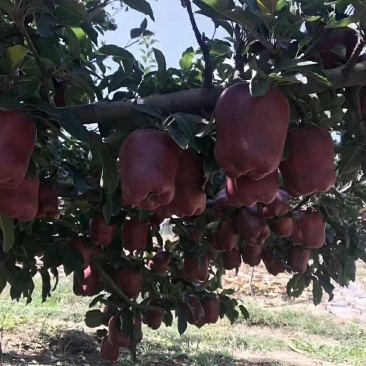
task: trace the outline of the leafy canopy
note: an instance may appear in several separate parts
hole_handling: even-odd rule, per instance
[[[305,274],[294,274],[287,287],[289,296],[299,296],[308,285],[313,284],[314,303],[320,303],[324,291],[332,298],[335,281],[344,287],[355,278],[355,260],[365,260],[365,230],[360,220],[366,199],[365,123],[360,112],[360,80],[334,87],[333,81],[343,72],[341,68],[331,73],[324,70],[316,45],[336,28],[352,27],[358,31],[362,50],[364,43],[366,6],[363,1],[225,0],[192,0],[194,11],[211,19],[216,28],[222,28],[228,35],[221,40],[212,35],[200,35],[205,48],[193,46],[182,52],[178,70],[167,65],[163,50],[158,49],[153,32],[148,29],[155,18],[150,3],[144,0],[121,1],[119,5],[127,16],[137,11],[147,17],[129,31],[131,40],[127,46],[100,43],[101,35],[118,28],[106,9],[110,1],[84,0],[1,0],[0,5],[0,110],[20,109],[31,115],[37,126],[38,138],[29,168],[29,174],[39,174],[42,181],[52,182],[59,191],[61,217],[53,220],[35,220],[25,223],[2,216],[0,222],[3,235],[0,256],[0,292],[9,284],[11,298],[18,300],[25,296],[30,303],[34,286],[33,277],[39,272],[43,280],[42,295],[45,301],[57,285],[58,267],[63,264],[64,272],[82,277],[82,258],[80,252],[69,243],[70,239],[82,236],[92,249],[94,259],[104,271],[104,287],[108,289],[108,274],[110,270],[133,262],[142,269],[144,292],[141,304],[127,303],[113,291],[98,295],[90,305],[117,303],[123,314],[138,313],[145,308],[147,293],[154,293],[164,304],[166,325],[172,324],[172,310],[178,317],[178,326],[181,333],[187,328],[185,307],[190,294],[219,293],[221,303],[221,315],[235,321],[240,311],[247,317],[246,309],[230,296],[232,291],[221,289],[221,280],[224,270],[220,259],[210,265],[210,279],[196,286],[179,279],[185,250],[199,257],[214,250],[207,237],[217,229],[220,222],[212,213],[210,206],[225,182],[225,175],[214,160],[215,126],[212,117],[212,98],[217,98],[222,89],[239,79],[249,81],[252,96],[262,96],[274,85],[285,93],[291,105],[291,126],[314,125],[327,128],[335,139],[337,183],[329,192],[291,200],[292,209],[311,206],[320,211],[327,224],[325,247],[313,251],[313,262]],[[118,165],[118,155],[121,144],[135,129],[162,126],[182,149],[191,148],[204,156],[205,189],[208,210],[200,216],[182,219],[172,218],[174,238],[164,241],[155,223],[149,230],[148,246],[144,255],[132,256],[121,251],[121,235],[118,230],[111,246],[101,249],[90,244],[89,219],[103,216],[108,223],[119,227],[127,217],[152,218],[153,212],[121,205]],[[216,97],[208,96],[205,105],[198,109],[193,96],[181,110],[169,110],[170,94],[202,88],[211,76]],[[163,247],[173,253],[171,275],[161,276],[151,273],[145,266],[157,251]],[[292,239],[278,237],[272,234],[265,245],[275,257],[287,262]],[[99,327],[109,320],[97,309],[87,312],[86,321],[90,327]],[[198,243],[190,240],[187,226],[194,223],[201,228],[202,239]],[[332,49],[343,66],[347,61],[345,45],[339,43]],[[128,46],[138,41],[142,49],[133,54]],[[106,60],[112,60],[116,67],[113,73],[106,65]],[[94,121],[87,120],[92,114],[103,117]],[[102,336],[106,334],[101,328],[97,335]],[[85,127],[91,122],[97,122],[91,127]],[[140,98],[141,103],[130,103]],[[176,0],[177,9],[182,5]],[[154,99],[158,93],[162,99]]]

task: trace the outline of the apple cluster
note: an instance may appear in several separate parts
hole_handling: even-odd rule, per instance
[[[0,145],[0,214],[21,221],[27,222],[36,219],[41,219],[54,218],[58,217],[58,198],[56,190],[54,186],[47,182],[41,182],[36,171],[32,175],[29,171],[29,166],[36,143],[37,139],[37,130],[34,121],[26,114],[20,111],[0,111],[0,133],[2,137]]]
[[[190,219],[206,215],[210,208],[206,208],[205,180],[202,155],[190,148],[183,151],[166,131],[160,128],[137,129],[126,138],[121,148],[119,157],[122,204],[124,208],[132,207],[138,210],[151,211],[158,223],[165,219],[179,218],[185,222],[186,238],[181,241],[189,244],[183,250],[182,265],[179,269],[179,276],[189,283],[198,285],[210,279],[210,264],[215,265],[220,261],[224,269],[229,270],[240,267],[242,261],[252,267],[263,261],[269,273],[276,275],[287,270],[303,274],[307,270],[312,250],[321,248],[324,244],[326,224],[321,214],[315,207],[302,205],[296,212],[291,205],[294,198],[305,197],[318,192],[327,192],[333,187],[336,177],[334,163],[335,155],[332,137],[326,129],[313,125],[290,125],[290,108],[287,98],[278,90],[272,89],[262,97],[252,97],[247,83],[237,83],[225,90],[219,98],[214,112],[216,129],[214,154],[217,162],[226,175],[226,180],[213,202],[214,225],[208,229],[196,223],[190,223]],[[191,292],[186,302],[187,322],[198,326],[216,322],[220,314],[220,299],[213,295],[198,296]],[[132,254],[145,252],[151,222],[129,217],[122,223],[121,238],[124,249]],[[108,327],[109,335],[103,340],[101,353],[104,358],[118,358],[119,347],[131,347],[131,342],[124,328],[123,321],[117,313],[111,315]],[[139,268],[129,265],[111,273],[116,285],[130,298],[137,298],[143,290],[143,277]],[[74,276],[74,293],[86,296],[96,295],[101,289],[99,275],[86,258],[83,285]],[[90,220],[90,234],[94,245],[102,247],[110,245],[117,230],[115,226],[109,225],[101,218]],[[170,268],[173,255],[169,252],[162,250],[155,254],[148,266],[150,272],[165,276]],[[149,300],[154,309],[145,313],[143,321],[153,329],[160,328],[164,315],[164,305],[152,296]],[[285,260],[276,257],[266,243],[271,234],[280,238],[291,238],[292,245]],[[141,341],[141,318],[135,324]],[[200,243],[206,243],[206,250],[200,251]],[[284,158],[286,148],[291,152]]]

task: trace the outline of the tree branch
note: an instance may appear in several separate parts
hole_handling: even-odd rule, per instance
[[[347,61],[343,70],[344,75],[347,77],[350,73],[357,63],[360,55],[366,43],[366,41],[361,34],[360,36],[359,34],[359,40],[350,57]]]
[[[144,310],[159,310],[159,311],[163,308],[156,306],[148,305],[144,305],[138,304],[134,301],[133,301],[117,286],[113,280],[106,272],[101,265],[97,262],[93,262],[93,265],[102,278],[114,292],[117,295],[129,306],[135,309]]]
[[[210,58],[209,49],[207,45],[204,41],[200,32],[197,26],[192,9],[191,0],[185,0],[184,4],[187,9],[192,27],[197,41],[202,51],[205,64],[204,79],[204,84],[203,84],[205,88],[211,88],[213,84],[213,73],[212,66]]]
[[[41,73],[41,85],[40,92],[42,100],[48,103],[49,102],[48,85],[49,77],[47,69],[43,63],[39,54],[32,41],[30,36],[27,31],[26,27],[22,24],[19,28],[22,35],[25,39],[28,44],[28,46],[34,57],[40,69]]]
[[[217,100],[225,88],[220,86],[220,87],[193,89],[167,94],[154,95],[144,98],[107,102],[100,102],[92,104],[65,107],[65,109],[74,114],[83,124],[100,123],[104,122],[109,123],[115,122],[123,124],[124,119],[132,118],[132,113],[134,108],[140,105],[157,107],[166,115],[177,112],[188,113],[194,113],[206,109],[212,109],[215,107]],[[333,85],[335,89],[360,85],[366,85],[366,62],[361,62],[356,65],[347,78],[343,73],[344,66],[332,69],[324,70],[324,74]],[[329,90],[329,86],[320,80],[313,79],[306,84],[294,85],[292,92],[296,95],[300,95],[323,92]]]
[[[236,42],[235,43],[235,54],[234,58],[235,66],[235,70],[234,79],[241,80],[243,80],[244,66],[244,64],[243,55],[242,55],[245,44],[242,38],[241,29],[238,25],[235,29]]]
[[[281,216],[275,217],[271,219],[268,219],[268,221],[271,221],[276,222],[286,218],[291,218],[293,213],[298,210],[305,204],[306,204],[315,193],[312,193],[304,198],[293,208],[287,213]]]

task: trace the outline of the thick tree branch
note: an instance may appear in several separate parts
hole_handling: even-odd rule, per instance
[[[360,55],[366,43],[366,38],[365,40],[361,34],[359,38],[358,42],[356,46],[346,64],[343,70],[344,75],[347,77],[357,63]]]
[[[185,0],[184,4],[187,9],[192,27],[197,41],[202,51],[205,64],[204,79],[204,88],[211,88],[213,81],[213,73],[212,66],[210,58],[209,49],[207,45],[204,41],[200,32],[197,26],[192,9],[191,0]]]
[[[210,89],[205,88],[186,90],[168,94],[154,95],[144,98],[118,101],[108,102],[100,102],[92,104],[75,106],[65,107],[68,111],[74,114],[83,124],[100,123],[123,123],[123,120],[132,117],[132,112],[134,107],[141,105],[158,107],[165,115],[178,112],[191,113],[205,109],[213,109],[220,95],[223,91],[225,87],[215,87]],[[366,62],[361,62],[356,65],[347,78],[343,73],[344,66],[323,71],[335,89],[360,85],[366,85]],[[313,79],[306,84],[293,86],[293,93],[296,95],[301,95],[313,93],[318,93],[329,90],[328,86],[320,80]]]

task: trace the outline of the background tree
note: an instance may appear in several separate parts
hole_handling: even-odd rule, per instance
[[[1,0],[0,5],[0,225],[3,233],[0,255],[0,291],[9,283],[11,298],[32,300],[33,278],[39,272],[43,279],[42,294],[44,302],[57,287],[59,265],[63,265],[66,275],[73,274],[75,295],[94,297],[86,316],[86,325],[97,328],[103,358],[112,360],[118,358],[120,347],[128,347],[135,360],[136,344],[142,340],[141,321],[156,330],[162,322],[169,326],[176,315],[180,334],[184,332],[188,322],[200,327],[226,315],[233,323],[241,312],[248,317],[245,307],[220,286],[224,270],[237,269],[242,261],[254,267],[262,260],[272,275],[291,270],[294,274],[287,287],[288,296],[298,296],[312,283],[315,304],[320,303],[324,290],[332,300],[335,282],[344,287],[355,278],[355,260],[365,260],[365,230],[361,218],[366,198],[365,175],[365,101],[366,67],[362,53],[365,42],[365,4],[361,1],[321,3],[317,1],[268,0],[264,1],[198,0],[176,2],[187,10],[199,48],[189,47],[182,55],[179,69],[167,67],[163,52],[155,47],[153,33],[148,30],[148,21],[155,20],[151,7],[146,0],[120,2],[123,10],[141,12],[148,17],[130,32],[131,41],[143,46],[142,64],[125,46],[99,43],[100,36],[117,28],[106,10],[109,1],[33,0]],[[228,33],[225,39],[207,38],[199,29],[192,5]],[[165,217],[170,219],[175,237],[164,242],[158,226]],[[111,57],[118,69],[109,74],[105,62]]]

